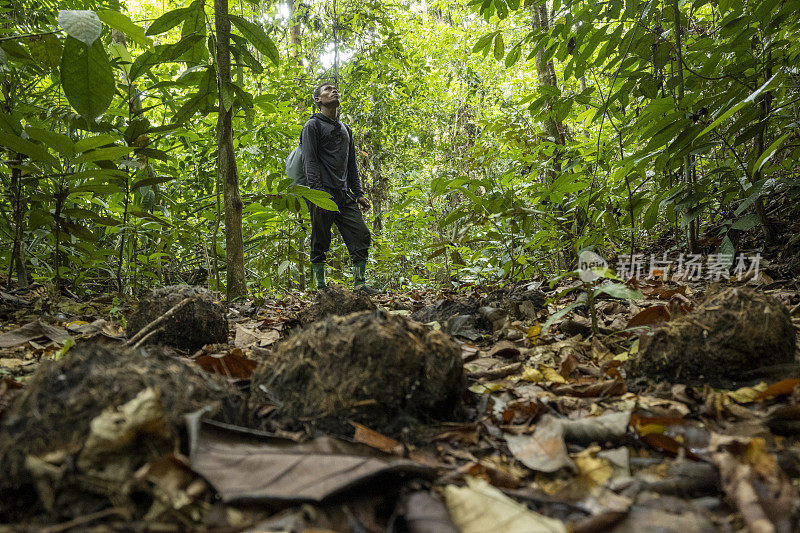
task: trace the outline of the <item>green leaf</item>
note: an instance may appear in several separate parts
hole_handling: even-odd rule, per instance
[[[63,134],[38,128],[28,127],[26,131],[29,137],[42,143],[51,148],[65,157],[70,158],[74,156],[75,152],[75,145],[69,137]]]
[[[61,80],[64,93],[72,107],[86,119],[92,121],[106,110],[113,99],[115,88],[115,82],[106,51],[98,39],[90,48],[75,38],[68,36],[64,45],[61,64]]]
[[[221,85],[220,90],[221,88],[220,98],[226,112],[230,110],[233,104],[234,98],[234,92],[233,85],[231,82],[227,82]]]
[[[117,11],[109,9],[101,9],[96,12],[102,22],[123,33],[128,38],[147,49],[152,48],[152,40],[147,37],[143,28],[137,25],[127,16]]]
[[[755,99],[772,86],[778,78],[779,73],[774,75],[759,88],[743,100],[739,102],[723,113],[701,132],[698,136],[699,137],[714,129],[747,104],[755,101]]]
[[[98,16],[94,11],[88,10],[61,10],[58,14],[58,23],[70,37],[82,42],[87,46],[91,46],[98,38],[102,31],[102,24]]]
[[[131,67],[129,76],[132,81],[136,79],[152,66],[162,63],[176,61],[194,46],[205,38],[201,35],[190,35],[183,38],[176,43],[168,45],[162,45],[155,47],[153,51],[146,51],[138,56]]]
[[[493,51],[495,59],[498,60],[502,59],[505,53],[504,43],[503,39],[502,34],[498,32],[495,38],[494,43],[494,47]]]
[[[166,32],[183,22],[189,13],[190,8],[186,7],[173,10],[163,14],[154,21],[148,28],[145,35],[151,36]]]
[[[631,289],[625,285],[620,283],[609,283],[593,289],[594,294],[604,293],[616,298],[625,299],[641,299],[645,297],[641,292]]]
[[[201,109],[206,99],[206,95],[196,94],[185,102],[172,117],[172,124],[181,124],[196,113],[197,111]]]
[[[203,0],[196,0],[190,6],[181,33],[182,39],[189,36],[198,36],[202,38],[183,55],[183,59],[190,65],[203,64],[207,64],[209,55],[205,43],[206,27],[204,5]]]
[[[141,187],[150,186],[163,183],[169,182],[174,180],[175,178],[171,176],[154,176],[143,178],[137,181],[132,184],[131,189],[135,189]]]
[[[0,144],[4,148],[27,156],[37,161],[45,163],[54,168],[59,168],[59,161],[43,147],[25,139],[4,131],[0,131]]]
[[[280,64],[280,57],[277,48],[274,43],[264,31],[261,26],[236,15],[228,15],[230,20],[240,32],[244,38],[248,40],[258,51],[269,58],[276,67]]]
[[[505,60],[505,67],[508,68],[512,66],[519,60],[521,53],[521,46],[518,45],[513,47],[507,56]]]
[[[114,147],[101,148],[84,153],[73,160],[74,165],[87,162],[106,161],[104,160],[116,161],[131,152],[136,147],[122,146],[112,146]]]
[[[739,230],[744,231],[751,229],[760,223],[760,219],[759,215],[755,214],[749,214],[737,220],[731,225],[731,229]]]
[[[85,152],[92,149],[117,142],[117,137],[109,134],[100,134],[92,137],[87,137],[76,142],[75,145],[75,151],[78,153]]]
[[[562,317],[575,308],[582,304],[582,302],[573,302],[549,316],[547,320],[542,327],[542,332],[547,332],[552,324],[557,320]]]
[[[790,131],[777,139],[764,151],[754,163],[751,172],[752,176],[762,168],[769,158],[773,156],[781,146],[785,140],[791,136],[793,132]]]
[[[483,50],[488,49],[491,44],[497,32],[492,32],[487,34],[480,37],[473,47],[472,52],[477,53]]]
[[[0,66],[6,67],[8,66],[8,62],[7,57],[3,49],[1,47],[0,49]]]

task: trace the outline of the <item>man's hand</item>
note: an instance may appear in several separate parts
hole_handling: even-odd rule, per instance
[[[364,196],[359,196],[361,197],[357,198],[357,203],[361,206],[362,210],[366,210],[370,209],[371,205],[370,201]]]

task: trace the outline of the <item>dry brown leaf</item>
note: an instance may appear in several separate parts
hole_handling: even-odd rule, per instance
[[[800,385],[800,378],[788,378],[775,383],[765,388],[758,397],[760,399],[772,398],[773,397],[787,395],[791,394],[798,385]]]
[[[566,467],[574,470],[575,466],[568,454],[563,437],[563,428],[559,420],[546,414],[537,425],[533,435],[504,435],[510,450],[516,458],[533,471],[550,473]]]
[[[659,305],[644,309],[628,321],[626,328],[629,328],[656,324],[668,321],[670,320],[670,313],[666,306]]]
[[[567,527],[559,520],[550,518],[531,511],[524,505],[516,502],[483,480],[468,478],[466,488],[450,485],[445,488],[445,499],[451,517],[461,533],[485,533],[492,532],[515,533],[566,533]]]
[[[257,366],[257,362],[245,357],[240,348],[235,348],[228,353],[222,354],[214,354],[202,355],[194,360],[197,365],[207,372],[215,373],[230,377],[244,379],[249,379]]]
[[[357,442],[362,443],[387,453],[396,455],[403,453],[403,447],[401,443],[395,440],[356,422],[348,421],[355,429],[355,433],[353,439]]]
[[[293,442],[258,433],[244,428],[220,427],[199,421],[198,417],[190,417],[188,421],[192,469],[204,477],[216,490],[225,503],[243,502],[254,503],[319,502],[335,494],[381,476],[393,474],[434,477],[436,469],[403,459],[389,456],[368,446],[325,436],[301,443]]]

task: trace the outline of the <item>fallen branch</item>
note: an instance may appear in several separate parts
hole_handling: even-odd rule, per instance
[[[136,347],[142,344],[142,342],[160,330],[164,322],[170,318],[181,309],[194,299],[192,296],[184,299],[174,306],[161,316],[157,318],[145,326],[127,341],[126,345]]]

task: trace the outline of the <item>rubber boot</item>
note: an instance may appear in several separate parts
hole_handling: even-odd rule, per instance
[[[362,291],[370,295],[380,294],[380,291],[367,285],[366,282],[366,261],[361,261],[353,263],[354,285],[354,289]]]
[[[318,290],[326,288],[325,269],[325,263],[312,263],[311,265],[316,287]]]

